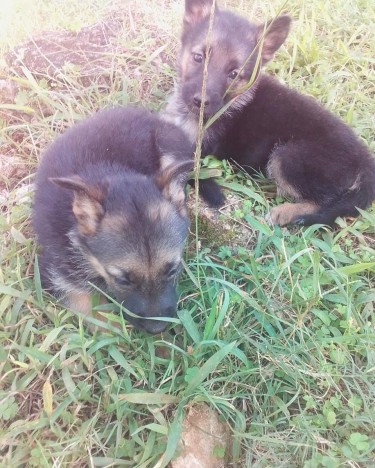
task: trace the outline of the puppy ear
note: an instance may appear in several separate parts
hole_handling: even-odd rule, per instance
[[[186,215],[185,196],[185,186],[189,177],[189,172],[193,169],[194,163],[192,159],[178,163],[173,163],[166,167],[162,166],[155,179],[156,184],[162,192],[164,197],[173,203],[177,207],[181,214]]]
[[[290,16],[286,15],[282,15],[258,27],[258,41],[263,40],[262,52],[262,62],[265,63],[272,59],[274,54],[280,47],[286,39],[290,30],[291,20]]]
[[[183,27],[184,31],[188,30],[192,26],[204,18],[210,15],[212,5],[214,0],[185,0],[185,12],[183,22]],[[215,7],[217,11],[217,9],[217,2]]]
[[[78,176],[71,176],[73,177],[51,178],[49,180],[56,185],[62,188],[73,191],[74,195],[72,207],[72,210],[77,221],[79,232],[83,235],[91,235],[95,233],[100,222],[104,215],[104,209],[102,204],[104,197],[104,190],[97,186],[91,185],[85,182]]]

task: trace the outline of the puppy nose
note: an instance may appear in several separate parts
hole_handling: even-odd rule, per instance
[[[195,95],[193,99],[193,101],[195,106],[200,108],[201,107],[202,99],[200,95]],[[204,104],[206,107],[209,103],[209,100],[206,98],[205,102],[204,100]]]
[[[147,320],[143,320],[142,323],[142,328],[151,334],[158,334],[165,330],[165,329],[169,324],[169,322],[165,321]]]

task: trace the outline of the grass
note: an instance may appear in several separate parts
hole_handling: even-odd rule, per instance
[[[242,242],[219,246],[204,242],[198,253],[188,248],[185,271],[180,280],[179,322],[172,333],[151,337],[125,326],[122,331],[91,335],[83,322],[40,291],[35,253],[36,248],[29,220],[32,197],[32,178],[42,150],[60,131],[94,110],[111,104],[141,103],[153,109],[161,109],[172,86],[183,1],[116,2],[34,1],[5,2],[0,47],[3,78],[15,80],[19,87],[12,106],[1,104],[1,151],[7,161],[17,161],[19,172],[2,177],[0,226],[2,233],[0,290],[0,465],[40,467],[61,466],[126,466],[143,467],[166,466],[175,453],[184,412],[191,406],[203,401],[218,411],[230,426],[232,436],[228,466],[281,467],[363,467],[375,465],[375,334],[374,330],[375,272],[375,212],[373,207],[356,220],[340,220],[338,228],[274,229],[260,222],[268,208],[279,201],[270,182],[234,173],[228,164],[219,164],[224,185],[236,191],[240,200],[221,217],[244,231]],[[286,47],[282,49],[267,69],[291,86],[315,97],[352,126],[357,134],[374,150],[372,131],[374,127],[373,86],[370,77],[374,39],[370,23],[375,9],[369,0],[348,3],[343,0],[305,2],[290,0],[286,6],[296,20]],[[5,62],[6,52],[40,30],[80,29],[111,14],[124,19],[117,40],[120,49],[111,53],[110,66],[102,72],[110,79],[82,84],[80,67],[67,67],[57,76],[34,76],[27,67],[13,74]],[[270,18],[283,2],[236,2],[236,8],[251,17]],[[217,162],[209,161],[208,166],[218,168]]]

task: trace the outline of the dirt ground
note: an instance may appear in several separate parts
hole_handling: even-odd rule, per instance
[[[19,104],[20,98],[24,89],[24,84],[21,77],[25,75],[25,70],[35,79],[46,79],[51,88],[51,98],[53,98],[55,81],[52,79],[62,77],[67,67],[79,67],[80,79],[83,85],[87,85],[92,81],[104,83],[111,79],[108,73],[113,58],[122,52],[121,47],[116,43],[116,39],[124,20],[111,18],[83,29],[77,32],[63,31],[51,31],[34,38],[10,51],[5,58],[7,70],[0,70],[0,119],[7,125],[13,125],[15,129],[12,133],[12,142],[4,145],[0,155],[0,192],[14,187],[21,179],[29,174],[30,168],[27,159],[17,156],[20,144],[27,138],[27,131],[24,125],[33,120],[33,110]],[[70,93],[68,84],[62,85],[60,91]],[[43,110],[44,117],[48,117],[48,105]]]
[[[219,420],[218,414],[204,403],[190,408],[183,423],[183,428],[179,450],[179,456],[171,462],[171,468],[225,468],[228,454],[229,440],[229,434],[227,426]]]

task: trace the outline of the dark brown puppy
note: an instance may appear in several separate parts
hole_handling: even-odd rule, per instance
[[[37,173],[33,220],[34,228],[41,246],[40,265],[43,287],[50,291],[72,309],[83,314],[91,314],[91,294],[96,291],[92,284],[111,295],[127,309],[140,318],[124,315],[131,323],[152,333],[161,332],[169,322],[149,319],[175,316],[177,301],[175,286],[189,224],[185,206],[184,184],[193,165],[191,145],[182,131],[173,125],[163,121],[147,110],[136,108],[117,108],[102,111],[77,124],[60,136],[45,153]]]
[[[260,53],[260,66],[269,61],[288,36],[291,19],[284,14],[268,24],[256,25],[235,14],[216,7],[210,43],[208,39],[209,19],[213,0],[186,0],[179,68],[178,83],[165,112],[165,118],[183,128],[193,143],[196,139],[199,111],[203,104],[205,121],[226,104],[231,103],[224,113],[205,132],[203,144],[203,154],[213,154],[221,159],[232,159],[248,171],[263,171],[276,181],[278,191],[295,199],[296,203],[286,203],[270,210],[269,221],[282,225],[296,223],[306,225],[317,223],[332,224],[338,216],[358,216],[357,207],[366,209],[375,198],[375,160],[349,127],[325,109],[314,100],[288,88],[269,76],[260,73],[255,64]],[[201,194],[213,206],[220,205],[224,200],[214,181],[201,181]],[[202,104],[202,86],[204,63],[208,58],[206,95]],[[252,76],[256,81],[249,87]]]

